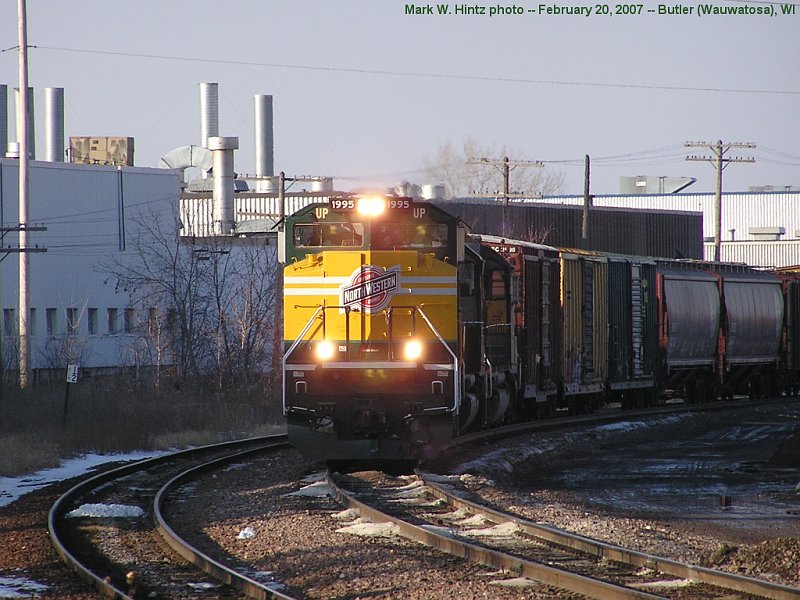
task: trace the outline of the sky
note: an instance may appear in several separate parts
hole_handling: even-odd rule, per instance
[[[687,154],[711,155],[706,150],[684,148],[685,141],[754,142],[755,150],[731,151],[731,156],[755,157],[756,163],[730,163],[725,170],[724,189],[739,192],[756,185],[800,185],[800,35],[800,6],[794,15],[781,15],[781,5],[761,0],[681,0],[689,14],[658,14],[659,0],[643,0],[641,14],[615,14],[617,4],[608,4],[610,15],[547,15],[547,7],[596,9],[598,4],[577,0],[458,3],[440,1],[450,14],[405,14],[408,3],[391,0],[191,0],[109,2],[28,0],[29,84],[35,88],[37,153],[43,156],[43,87],[65,87],[66,136],[134,136],[136,165],[153,167],[162,155],[179,146],[200,143],[199,82],[219,82],[221,136],[239,136],[236,171],[253,174],[253,94],[274,96],[275,169],[291,176],[332,176],[341,191],[362,186],[391,186],[401,181],[435,183],[427,171],[442,146],[474,139],[490,158],[542,162],[565,177],[564,193],[583,193],[584,154],[592,158],[592,193],[617,193],[621,176],[697,177],[691,191],[713,191],[716,172],[710,163],[685,161]],[[18,86],[17,2],[5,1],[0,10],[0,82],[9,86],[9,111],[13,111],[13,88]],[[776,15],[732,14],[698,16],[701,3],[719,7],[774,8]],[[488,15],[496,6],[521,8],[522,14]],[[459,6],[486,7],[486,14],[454,14]]]

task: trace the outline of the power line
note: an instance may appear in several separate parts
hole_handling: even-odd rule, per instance
[[[510,194],[510,171],[517,167],[544,167],[543,161],[523,161],[517,160],[511,161],[507,156],[500,160],[484,158],[472,159],[465,160],[465,164],[476,165],[490,165],[500,170],[503,178],[503,190],[504,206],[507,206]]]
[[[800,96],[800,91],[788,90],[757,89],[654,85],[599,82],[580,82],[557,80],[539,80],[535,79],[456,74],[354,68],[350,67],[333,67],[252,61],[248,61],[139,53],[49,46],[28,46],[35,49],[54,51],[162,60],[243,66],[357,74],[435,79],[473,81],[502,83],[548,85],[650,90],[756,94],[791,95]]]

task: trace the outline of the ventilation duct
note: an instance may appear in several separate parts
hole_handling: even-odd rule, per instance
[[[200,145],[204,147],[208,147],[208,137],[219,137],[219,113],[218,90],[218,83],[200,83],[200,110],[201,122]]]
[[[235,227],[234,214],[234,150],[238,148],[238,137],[215,137],[208,137],[208,149],[212,152],[213,188],[213,223],[214,233],[220,235],[226,235],[231,233]]]
[[[27,96],[27,124],[28,138],[27,142],[28,150],[28,155],[30,159],[35,160],[36,155],[35,150],[35,129],[34,106],[34,97],[33,88],[29,86]],[[22,113],[21,106],[21,94],[19,88],[15,88],[17,136],[17,141],[19,141],[19,133],[22,129],[21,124],[21,117]]]
[[[191,145],[176,148],[161,157],[156,166],[159,168],[180,170],[182,174],[185,169],[192,167],[197,167],[205,174],[212,168],[212,153],[207,148],[198,146]]]
[[[6,84],[0,84],[0,156],[4,156],[7,151],[9,142],[8,135],[8,89]]]
[[[270,177],[274,175],[274,145],[273,122],[273,97],[269,95],[254,95],[255,158],[255,173],[257,177]]]
[[[64,89],[57,87],[46,87],[45,92],[45,160],[49,162],[64,162],[64,152],[65,148],[64,141]]]

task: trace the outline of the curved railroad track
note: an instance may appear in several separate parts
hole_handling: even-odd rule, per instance
[[[52,507],[49,523],[52,539],[62,559],[101,592],[112,597],[145,598],[153,592],[160,597],[186,597],[187,585],[195,585],[204,598],[254,597],[259,598],[292,598],[275,587],[276,580],[287,584],[292,593],[305,595],[297,590],[348,589],[323,587],[324,572],[303,581],[296,559],[313,555],[316,566],[324,561],[326,572],[351,573],[353,563],[340,563],[339,548],[358,544],[330,541],[323,549],[283,550],[284,536],[272,535],[266,543],[270,552],[261,554],[261,571],[279,556],[282,564],[271,581],[245,574],[252,556],[239,555],[219,537],[203,533],[204,517],[193,523],[179,518],[190,503],[223,503],[227,487],[216,488],[226,462],[260,460],[255,454],[286,445],[284,435],[197,449],[126,466],[95,477],[70,490]],[[387,522],[386,511],[395,516],[405,536],[470,561],[541,582],[539,592],[548,597],[571,593],[600,598],[719,598],[736,591],[737,597],[800,598],[800,590],[731,575],[625,549],[536,524],[469,503],[426,475],[412,483],[374,472],[366,477],[382,481],[377,487],[349,476],[347,485],[359,492],[357,500],[340,488],[334,493],[342,504],[357,507],[363,517]],[[266,510],[275,500],[260,493],[267,488],[262,480],[240,490],[237,523],[227,522],[224,539],[232,539],[231,530],[251,522],[264,538],[276,524],[280,510]],[[148,518],[95,520],[65,518],[67,513],[78,505],[91,502],[119,503],[138,505]],[[305,504],[294,498],[286,511],[308,521],[319,518],[316,531],[337,528],[323,524],[339,509],[316,499]],[[611,411],[607,414],[538,422],[533,426],[547,429],[564,425],[638,417],[638,411]],[[510,531],[498,548],[462,529],[486,529],[492,524]],[[112,548],[111,557],[96,554],[92,546],[113,544],[122,528],[143,548]],[[222,552],[206,547],[216,560],[182,540],[177,530],[200,547],[209,542]],[[175,552],[214,578],[202,579],[195,568],[175,563]],[[408,499],[412,504],[397,502],[396,494],[415,496],[424,491],[422,500]],[[462,567],[450,566],[458,573],[453,579],[469,580]],[[301,485],[290,481],[278,485],[282,491]],[[482,525],[456,524],[470,516]],[[661,410],[687,411],[686,405],[674,405]],[[226,505],[215,514],[229,516],[232,509]],[[189,483],[205,473],[204,483]],[[132,584],[125,580],[129,572],[135,572]],[[404,556],[417,552],[413,550],[397,550]],[[146,552],[144,558],[137,558],[133,550]],[[163,515],[176,519],[173,527]],[[426,560],[437,553],[429,549]],[[372,587],[381,583],[379,573]],[[161,558],[153,559],[154,547]],[[289,532],[293,525],[280,526]],[[257,506],[265,509],[260,517]],[[246,542],[233,545],[246,548]]]
[[[286,435],[278,435],[205,446],[133,463],[105,472],[79,483],[61,496],[50,510],[48,524],[51,540],[61,559],[91,585],[106,596],[119,598],[186,597],[193,590],[209,599],[216,590],[219,598],[238,597],[240,592],[254,598],[291,598],[263,583],[216,562],[180,538],[164,519],[161,509],[174,489],[200,474],[255,455],[287,447]],[[113,505],[126,508],[135,518],[107,518],[102,520],[70,517],[70,512],[84,505]],[[164,542],[192,565],[189,569],[183,560],[175,561]],[[213,576],[217,581],[202,577],[195,566]],[[229,587],[220,588],[218,581],[224,582]]]
[[[737,599],[766,598],[781,600],[800,599],[800,589],[705,568],[619,547],[525,520],[464,499],[442,482],[451,480],[421,473],[411,481],[372,474],[353,474],[335,477],[329,473],[328,478],[340,503],[359,511],[361,517],[380,523],[393,523],[403,536],[454,555],[507,572],[509,579],[523,577],[569,592],[602,599],[678,598],[682,600],[732,597],[732,591]]]

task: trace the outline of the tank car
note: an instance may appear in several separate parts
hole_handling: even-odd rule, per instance
[[[308,458],[327,460],[414,460],[436,452],[442,444],[472,426],[503,421],[510,412],[515,383],[517,353],[511,323],[511,266],[493,251],[468,241],[464,223],[433,205],[408,198],[347,196],[308,206],[286,218],[280,236],[284,302],[283,407],[290,439]]]

